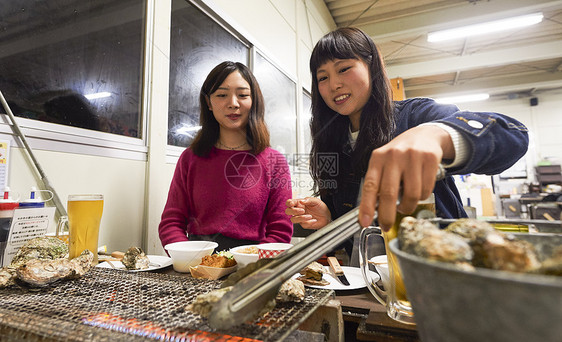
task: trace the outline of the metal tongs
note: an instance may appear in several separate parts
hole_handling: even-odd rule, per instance
[[[214,304],[209,316],[209,323],[211,327],[218,329],[226,329],[255,318],[271,300],[275,298],[279,289],[283,283],[308,265],[352,236],[361,229],[358,219],[358,207],[349,212],[309,236],[301,242],[267,262],[262,259],[258,261],[258,269],[250,273],[234,285],[231,291],[225,294],[218,302]],[[229,285],[229,277],[223,285]],[[251,268],[252,264],[245,266]]]
[[[262,259],[255,263],[249,265],[233,274],[223,283],[223,287],[233,285],[232,290],[226,293],[218,302],[214,304],[209,316],[209,323],[211,327],[218,329],[226,329],[255,318],[277,294],[282,284],[305,267],[361,230],[358,220],[359,207],[357,207],[344,215],[315,232],[295,246],[272,259]],[[435,180],[443,179],[446,174],[444,167],[440,164]]]

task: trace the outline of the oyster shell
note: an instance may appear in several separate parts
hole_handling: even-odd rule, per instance
[[[34,286],[40,287],[64,279],[75,279],[80,277],[86,273],[91,268],[91,264],[94,259],[93,253],[85,249],[81,255],[71,260],[64,258],[52,260],[38,259],[33,259],[28,261],[16,269],[17,278],[24,282]]]
[[[60,239],[53,237],[39,237],[30,240],[23,246],[18,251],[12,260],[11,264],[7,267],[16,268],[21,266],[31,259],[51,260],[66,257],[68,253],[68,245]]]
[[[327,272],[326,271],[323,265],[317,262],[313,262],[307,266],[302,270],[299,272],[306,278],[307,278],[315,280],[322,280],[323,276],[323,274]]]
[[[147,257],[145,253],[141,248],[137,247],[130,247],[125,253],[121,263],[128,269],[133,270],[145,269],[149,268],[150,262],[149,258]]]
[[[17,276],[16,274],[16,270],[12,268],[6,267],[4,267],[0,269],[0,288],[2,288],[10,286],[15,284],[15,280]]]
[[[474,219],[459,219],[448,226],[446,230],[462,236],[470,245],[475,254],[471,264],[477,267],[484,267],[499,270],[504,270],[516,272],[530,272],[539,268],[540,264],[537,254],[532,244],[528,242],[516,239],[513,235],[502,232],[495,229],[487,222]]]
[[[403,250],[418,256],[424,257],[433,260],[449,262],[459,264],[465,268],[470,264],[473,257],[473,252],[470,245],[460,236],[450,232],[438,229],[435,225],[426,220],[410,217],[406,217],[401,221],[398,236],[400,247]]]
[[[299,280],[291,278],[282,284],[281,288],[280,288],[276,299],[281,302],[303,302],[305,295],[305,287],[303,282]]]

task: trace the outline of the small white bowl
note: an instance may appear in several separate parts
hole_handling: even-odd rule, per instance
[[[390,285],[389,272],[387,255],[381,255],[373,257],[369,261],[369,263],[375,266],[376,269],[378,274],[380,275],[382,283],[385,288],[385,290],[388,290]]]
[[[251,247],[258,247],[258,245],[243,245],[245,246],[240,246],[230,249],[230,251],[234,257],[236,261],[239,268],[243,267],[249,264],[249,263],[256,262],[258,259],[258,253],[253,254],[243,253],[238,252],[238,251]]]
[[[216,242],[208,241],[182,241],[168,244],[164,247],[168,252],[172,259],[173,265],[173,269],[177,272],[185,273],[190,272],[190,266],[196,266],[200,264],[204,256],[212,254],[218,245]]]

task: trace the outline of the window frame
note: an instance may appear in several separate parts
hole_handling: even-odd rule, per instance
[[[14,118],[32,149],[59,152],[63,152],[135,160],[146,161],[148,152],[147,143],[147,112],[150,99],[145,95],[151,81],[150,76],[152,46],[148,43],[154,29],[154,11],[153,0],[145,0],[144,24],[143,33],[142,56],[141,87],[140,91],[139,112],[140,127],[139,132],[140,138],[133,137],[46,122],[18,117]],[[0,139],[10,141],[10,146],[24,147],[16,133],[12,129],[11,120],[7,114],[0,114]]]
[[[299,103],[298,96],[300,96],[298,82],[298,78],[288,72],[277,62],[272,58],[271,54],[257,44],[255,39],[236,24],[229,24],[236,21],[230,20],[229,16],[226,14],[214,9],[203,0],[184,0],[196,7],[216,23],[244,44],[248,46],[249,50],[249,56],[248,67],[254,72],[254,63],[256,54],[259,54],[276,68],[292,82],[294,83],[295,103],[294,109],[296,118],[295,122],[297,135],[299,129],[298,124],[300,110],[298,109]],[[173,145],[169,145],[166,141],[166,163],[171,164],[176,164],[181,154],[186,148]],[[296,146],[296,153],[299,154],[299,138],[295,136]]]

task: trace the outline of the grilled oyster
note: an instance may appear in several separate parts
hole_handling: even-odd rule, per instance
[[[305,277],[311,279],[318,280],[322,280],[323,274],[326,273],[324,266],[317,262],[313,262],[310,264],[302,270],[299,272]]]
[[[94,258],[93,253],[88,250],[84,250],[84,252],[79,256],[71,260],[64,258],[52,260],[38,259],[33,259],[28,261],[24,264],[16,269],[16,272],[18,279],[33,286],[41,287],[63,279],[73,279],[78,278],[86,273],[91,268],[91,264]]]
[[[2,288],[10,286],[15,284],[16,274],[16,270],[12,268],[6,267],[4,267],[0,269],[0,288]]]
[[[186,311],[187,310],[200,315],[206,318],[208,318],[211,311],[212,311],[213,307],[224,295],[232,290],[233,286],[228,286],[223,288],[222,288],[211,291],[210,292],[198,295],[194,301],[186,307]],[[276,304],[275,299],[271,299],[265,306],[257,315],[256,318],[265,314],[270,311],[274,308]]]
[[[325,286],[329,284],[328,280],[323,279],[323,275],[326,271],[323,265],[317,262],[313,262],[299,272],[303,275],[297,278],[297,279],[305,284],[313,285],[318,286]]]
[[[495,230],[488,222],[472,219],[459,219],[448,226],[446,230],[463,237],[470,245],[474,253],[472,264],[477,267],[484,267],[499,270],[504,270],[516,272],[528,272],[536,270],[541,266],[536,252],[532,244],[528,242],[516,239],[513,235]]]
[[[219,289],[203,294],[198,295],[193,303],[189,304],[186,308],[187,310],[195,313],[200,315],[204,317],[208,317],[212,309],[214,304],[218,302],[224,295],[232,290],[232,286]]]
[[[553,275],[562,276],[562,246],[560,246],[554,250],[553,255],[546,259],[541,263],[541,267],[537,271],[537,273],[549,275]]]
[[[54,237],[45,237],[30,239],[25,245],[20,248],[14,257],[9,267],[14,268],[21,266],[31,259],[51,260],[66,257],[68,253],[68,245],[59,239]]]
[[[142,249],[138,247],[130,247],[125,253],[122,262],[125,267],[130,270],[148,269],[150,261]]]
[[[283,283],[276,298],[279,302],[303,302],[305,295],[305,287],[303,282],[299,280],[295,279],[290,279]]]
[[[470,246],[461,236],[439,229],[429,221],[421,219],[416,219],[412,217],[406,217],[401,221],[398,236],[401,249],[410,253],[433,260],[455,263],[464,268],[470,268],[470,264],[473,257],[473,252]]]

